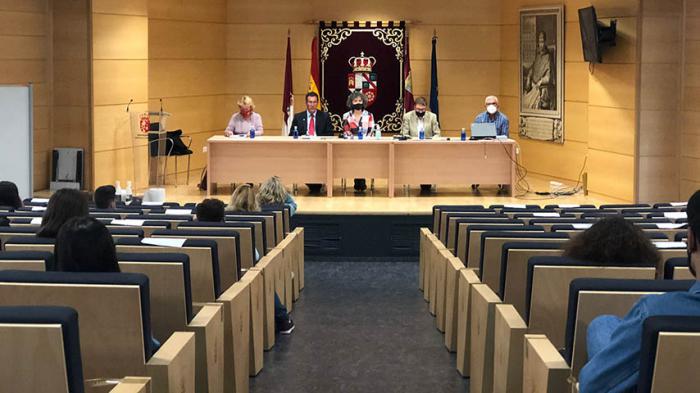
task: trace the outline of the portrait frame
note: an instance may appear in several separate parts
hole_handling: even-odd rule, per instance
[[[547,6],[533,8],[524,8],[520,10],[519,87],[520,108],[519,135],[525,138],[560,143],[564,142],[564,39],[564,6]]]

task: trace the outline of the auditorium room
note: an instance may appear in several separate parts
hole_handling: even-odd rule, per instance
[[[349,0],[0,0],[0,393],[369,393],[700,393],[700,135],[700,0]]]

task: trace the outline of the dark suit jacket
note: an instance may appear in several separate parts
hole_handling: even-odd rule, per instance
[[[315,120],[316,124],[316,136],[332,136],[333,132],[329,114],[327,112],[317,111]],[[296,126],[300,136],[307,134],[307,110],[294,115],[290,130],[290,135],[292,134],[295,126]]]

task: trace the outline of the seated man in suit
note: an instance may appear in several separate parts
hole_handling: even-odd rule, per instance
[[[583,393],[604,392],[624,392],[635,391],[639,374],[641,342],[643,323],[647,317],[668,315],[691,316],[700,316],[700,281],[696,281],[688,292],[671,292],[660,295],[648,295],[641,298],[623,319],[610,315],[599,316],[590,323],[587,332],[587,351],[589,360],[579,374],[579,391]],[[687,204],[688,226],[688,239],[687,246],[689,258],[689,267],[696,279],[700,280],[697,270],[700,266],[700,207],[700,191],[696,191]]]
[[[488,96],[485,100],[485,107],[486,111],[479,113],[475,118],[474,123],[494,123],[495,125],[498,136],[502,136],[509,137],[509,120],[507,116],[500,111],[499,99],[495,96]],[[505,193],[506,189],[504,185],[499,185],[499,193]],[[471,189],[475,192],[478,192],[479,184],[473,184]]]
[[[333,134],[329,113],[318,110],[319,98],[318,94],[314,92],[308,92],[305,97],[307,110],[306,111],[295,114],[291,124],[290,133],[296,128],[300,136],[304,135],[315,136],[332,136]],[[316,194],[320,193],[323,184],[307,184],[311,193]]]
[[[427,110],[427,103],[425,97],[419,97],[415,99],[414,110],[406,113],[403,117],[402,128],[401,135],[408,136],[414,138],[418,138],[421,130],[424,131],[425,137],[427,139],[441,136],[437,116],[433,113]],[[431,189],[431,184],[421,184],[421,193],[429,193]]]

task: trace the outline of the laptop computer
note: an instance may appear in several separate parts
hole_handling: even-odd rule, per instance
[[[495,123],[473,123],[471,126],[471,140],[490,139],[495,139],[497,136],[497,132]]]

